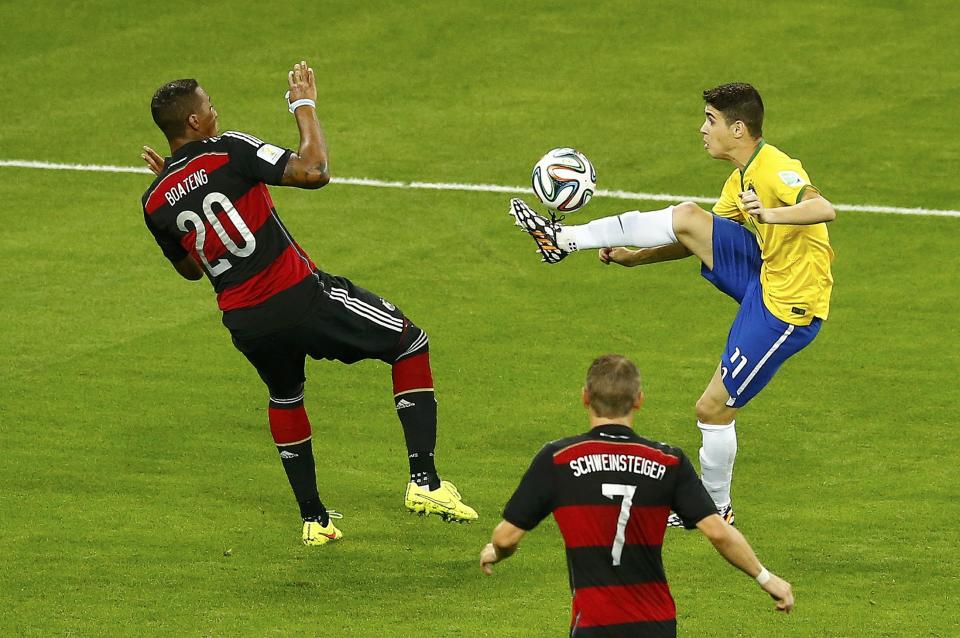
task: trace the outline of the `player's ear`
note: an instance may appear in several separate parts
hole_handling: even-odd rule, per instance
[[[643,403],[645,398],[643,392],[639,391],[636,396],[633,405],[633,410],[639,410]]]
[[[586,388],[584,386],[581,391],[581,399],[584,406],[588,408],[590,407],[590,398]]]
[[[199,117],[195,114],[190,114],[187,119],[187,125],[191,128],[196,131],[200,131],[200,124]]]
[[[742,120],[736,120],[731,127],[731,131],[734,137],[738,139],[742,138],[746,130],[746,126]]]

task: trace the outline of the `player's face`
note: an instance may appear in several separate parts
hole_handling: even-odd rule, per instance
[[[731,127],[726,121],[722,113],[710,105],[706,105],[704,110],[705,120],[700,129],[705,149],[714,159],[725,159],[729,157],[729,152],[734,147],[735,139]]]
[[[219,131],[218,126],[218,114],[210,99],[209,95],[200,87],[197,87],[196,92],[200,99],[200,104],[197,112],[195,115],[200,133],[205,137],[213,137],[217,135]]]

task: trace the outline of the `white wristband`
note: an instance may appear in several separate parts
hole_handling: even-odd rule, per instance
[[[298,107],[303,106],[310,106],[316,109],[316,104],[314,100],[306,98],[299,99],[291,103],[289,100],[291,92],[287,91],[284,96],[287,103],[289,112],[293,115]]]
[[[309,106],[315,108],[316,104],[314,100],[303,98],[290,103],[288,108],[291,113],[295,113],[296,109],[302,106]]]
[[[762,567],[761,571],[755,578],[758,584],[762,587],[770,580],[771,576],[770,572],[764,567]]]

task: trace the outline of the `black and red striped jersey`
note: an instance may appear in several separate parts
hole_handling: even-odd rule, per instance
[[[504,520],[529,531],[552,512],[564,539],[572,594],[571,635],[579,638],[608,637],[672,637],[676,635],[675,608],[662,564],[661,551],[669,511],[675,510],[689,527],[717,511],[687,456],[678,448],[644,439],[627,426],[612,424],[592,428],[588,433],[548,443],[535,457],[504,511]]]
[[[231,312],[259,306],[279,293],[291,288],[315,272],[316,266],[293,239],[277,215],[267,185],[279,184],[292,151],[262,141],[248,134],[230,131],[219,136],[186,144],[165,161],[164,168],[142,197],[145,221],[165,256],[174,263],[191,254],[205,271],[217,295],[218,304],[228,325]]]

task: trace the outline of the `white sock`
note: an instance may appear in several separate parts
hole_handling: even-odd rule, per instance
[[[732,480],[733,467],[737,451],[737,441],[734,421],[727,425],[717,425],[705,424],[698,421],[698,427],[702,433],[702,446],[699,451],[703,484],[718,508],[730,504],[731,500],[730,492]]]
[[[644,248],[676,243],[677,239],[673,229],[673,206],[664,209],[650,212],[631,211],[615,216],[592,221],[584,225],[564,226],[556,237],[559,247],[570,252],[592,248],[634,246]]]

